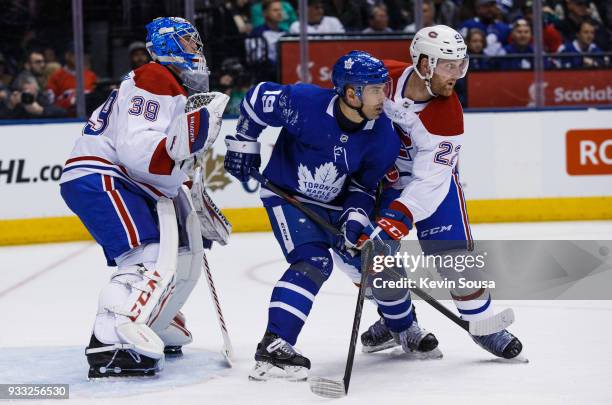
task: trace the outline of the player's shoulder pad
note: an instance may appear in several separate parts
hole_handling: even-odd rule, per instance
[[[419,115],[420,120],[430,134],[442,136],[455,136],[463,134],[464,130],[463,111],[457,95],[454,91],[450,97],[437,97],[433,100],[423,109]]]
[[[173,97],[179,95],[187,96],[187,92],[183,86],[179,83],[174,75],[165,67],[155,62],[151,62],[142,66],[134,71],[134,80],[136,87],[137,87],[150,93],[162,96],[171,96]]]
[[[393,81],[394,86],[396,85],[400,77],[408,67],[412,66],[411,63],[388,59],[389,60],[383,60],[384,65],[385,65],[389,72],[389,74]]]
[[[376,120],[374,128],[378,137],[374,143],[377,149],[382,149],[388,151],[397,155],[399,153],[400,143],[400,138],[398,137],[392,121],[384,114],[383,114]]]

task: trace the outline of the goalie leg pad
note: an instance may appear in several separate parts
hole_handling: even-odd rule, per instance
[[[180,246],[178,250],[177,268],[172,290],[163,304],[159,307],[159,311],[152,315],[149,324],[156,333],[162,334],[162,337],[167,337],[169,341],[163,340],[167,345],[176,346],[176,339],[172,339],[172,335],[167,335],[168,329],[193,290],[202,272],[202,266],[204,258],[204,253],[199,221],[192,202],[189,189],[183,185],[174,201],[175,210],[180,228],[179,236]],[[185,344],[190,343],[191,337],[184,336]]]

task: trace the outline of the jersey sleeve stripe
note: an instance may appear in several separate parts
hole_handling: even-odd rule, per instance
[[[255,88],[249,100],[251,106],[254,106],[256,102],[260,87],[266,82],[260,82]]]
[[[256,114],[247,101],[244,99],[242,103],[243,106],[250,118],[258,124],[264,127],[268,125],[260,119]]]

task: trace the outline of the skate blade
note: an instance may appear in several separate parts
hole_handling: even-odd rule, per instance
[[[322,397],[329,398],[340,398],[346,396],[346,391],[344,383],[342,380],[338,381],[324,378],[320,377],[313,377],[308,379],[311,391],[315,394]]]
[[[374,346],[366,346],[362,345],[362,352],[365,353],[373,353],[377,352],[391,348],[398,346],[398,345],[394,340],[390,340],[390,341],[384,343],[380,345]]]
[[[399,357],[403,359],[410,360],[434,360],[443,358],[443,354],[439,348],[436,348],[428,352],[422,352],[414,351],[406,352],[401,348],[397,348],[391,352],[391,355]]]
[[[530,362],[529,359],[519,354],[519,355],[513,358],[509,359],[502,358],[496,359],[500,361],[498,362],[509,364],[526,364]]]
[[[249,374],[249,380],[256,381],[283,380],[293,382],[299,382],[306,381],[308,377],[308,370],[304,367],[284,365],[276,366],[270,363],[257,361],[255,366]]]

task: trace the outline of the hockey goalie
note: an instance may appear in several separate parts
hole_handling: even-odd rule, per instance
[[[90,378],[136,376],[151,376],[162,370],[165,356],[180,355],[182,347],[193,340],[185,325],[185,319],[180,310],[196,284],[205,263],[204,248],[209,248],[213,241],[225,244],[231,231],[231,226],[205,193],[199,162],[202,155],[214,142],[220,130],[222,114],[228,101],[227,95],[208,91],[208,70],[199,34],[192,24],[182,18],[164,17],[147,24],[147,48],[154,61],[129,73],[121,84],[91,116],[66,163],[60,182],[62,196],[69,208],[77,215],[103,250],[109,266],[117,266],[108,283],[101,291],[91,339],[86,350]]]

